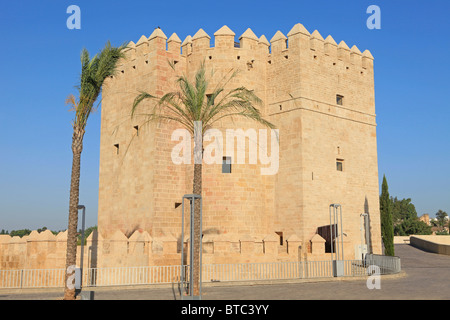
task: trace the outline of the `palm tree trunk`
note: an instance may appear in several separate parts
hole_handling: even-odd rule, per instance
[[[194,213],[194,247],[193,262],[194,260],[193,269],[193,288],[192,288],[194,296],[199,296],[200,286],[200,241],[201,237],[199,236],[202,231],[200,227],[200,202],[195,200]],[[202,195],[202,163],[194,165],[194,174],[193,189],[193,193],[198,195]]]
[[[72,141],[72,147],[73,157],[71,179],[70,191],[69,214],[66,259],[66,271],[65,283],[64,300],[75,300],[75,288],[67,284],[68,277],[73,277],[73,272],[68,273],[70,267],[76,265],[77,241],[78,212],[79,196],[80,172],[81,154],[83,146],[83,142],[84,130],[74,126],[74,131]]]

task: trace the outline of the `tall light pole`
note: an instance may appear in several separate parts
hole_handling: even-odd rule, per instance
[[[202,196],[194,194],[183,195],[182,202],[182,222],[181,245],[181,287],[182,285],[181,294],[181,300],[201,300],[202,290],[202,230]],[[189,270],[189,295],[184,297],[185,285],[185,280],[184,247],[184,208],[185,199],[190,200],[190,232],[189,236],[190,242],[190,250],[189,257],[190,255]],[[194,296],[193,290],[194,282],[194,239],[196,236],[199,237],[199,296]],[[195,235],[194,228],[194,215],[195,201],[200,201],[200,235]]]

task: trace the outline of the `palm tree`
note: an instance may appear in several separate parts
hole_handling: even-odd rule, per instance
[[[209,82],[205,75],[205,67],[203,63],[195,74],[195,79],[192,83],[186,75],[178,76],[176,80],[178,91],[168,93],[159,98],[143,91],[135,98],[132,108],[131,117],[135,116],[138,106],[145,100],[154,100],[155,104],[149,113],[142,114],[147,117],[144,125],[154,121],[163,120],[178,123],[190,132],[195,137],[197,133],[203,140],[203,135],[207,130],[212,128],[217,121],[229,117],[243,117],[253,120],[270,128],[276,128],[273,124],[263,118],[260,112],[254,105],[261,105],[261,100],[251,91],[242,86],[226,92],[225,87],[237,73],[225,76],[214,89],[212,93],[207,95]],[[197,200],[194,210],[194,251],[193,256],[194,260],[193,271],[194,284],[192,289],[194,295],[199,296],[199,272],[200,268],[199,261],[200,244],[198,235],[200,234],[200,206]],[[193,194],[202,195],[202,161],[194,161]],[[194,145],[194,158],[198,159],[198,155],[203,158],[201,146]],[[174,64],[170,65],[174,70]]]
[[[109,40],[100,53],[91,58],[87,50],[83,49],[81,55],[81,64],[82,68],[78,90],[78,99],[73,95],[68,96],[66,103],[72,106],[75,116],[72,124],[73,128],[72,145],[73,160],[72,165],[70,192],[66,263],[66,268],[67,272],[66,276],[64,298],[66,300],[71,300],[75,299],[75,289],[66,281],[69,277],[73,278],[73,267],[76,263],[77,236],[79,194],[80,168],[80,163],[83,146],[83,139],[85,132],[87,121],[94,108],[94,104],[100,95],[104,80],[108,77],[114,75],[117,63],[125,55],[121,52],[125,48],[125,44],[119,47],[112,47]]]

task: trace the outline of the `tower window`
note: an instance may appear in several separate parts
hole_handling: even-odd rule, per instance
[[[280,240],[280,246],[283,246],[284,244],[283,232],[277,232],[275,233],[279,236]]]
[[[336,167],[337,171],[341,171],[342,173],[343,169],[343,166],[344,160],[340,159],[337,159],[336,162]]]
[[[207,103],[210,105],[214,105],[214,98],[212,94],[208,94],[206,95],[207,99]]]
[[[231,157],[223,157],[222,168],[222,173],[229,174],[231,173],[231,164],[232,162]]]
[[[342,107],[343,103],[344,96],[340,95],[336,95],[336,103],[337,105],[341,105]]]

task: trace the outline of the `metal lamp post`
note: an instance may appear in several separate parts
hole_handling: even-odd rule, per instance
[[[181,284],[182,288],[181,293],[182,294],[181,299],[186,300],[201,300],[202,276],[202,230],[202,199],[201,195],[191,194],[187,195],[184,195],[182,201],[182,223],[181,246]],[[199,274],[199,296],[194,296],[193,291],[194,280],[193,277],[194,253],[194,236],[196,236],[194,230],[194,215],[195,201],[200,200],[200,234],[198,235],[199,239],[200,250],[199,263],[200,267]],[[190,247],[189,278],[189,296],[184,296],[185,277],[184,252],[184,200],[186,199],[190,200]]]
[[[331,257],[333,269],[333,276],[338,277],[343,276],[344,272],[344,260],[343,235],[342,212],[342,208],[340,204],[331,204],[329,208],[330,218],[331,247]],[[336,250],[333,250],[333,236],[334,238],[334,244]]]

